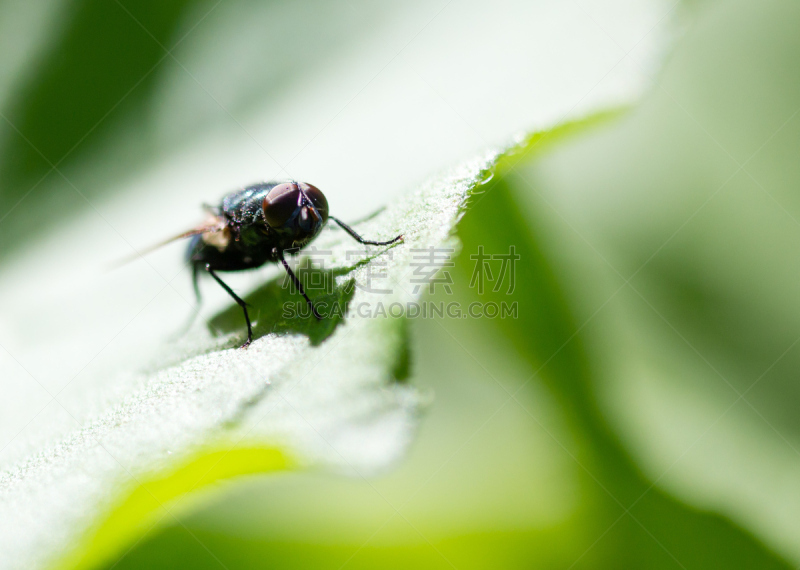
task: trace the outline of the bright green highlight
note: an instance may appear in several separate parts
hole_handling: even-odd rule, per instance
[[[278,449],[267,447],[234,448],[203,452],[170,470],[139,479],[140,484],[131,491],[87,537],[85,542],[78,547],[55,568],[85,569],[97,567],[101,563],[121,554],[141,536],[148,533],[164,522],[175,523],[175,510],[185,511],[189,504],[183,500],[189,498],[192,505],[203,495],[200,491],[206,491],[220,482],[239,476],[274,472],[288,469],[293,465],[285,454]]]

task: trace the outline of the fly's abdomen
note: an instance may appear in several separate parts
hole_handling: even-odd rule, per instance
[[[273,252],[274,247],[268,238],[264,238],[255,243],[238,240],[227,229],[223,232],[205,233],[192,238],[187,253],[187,259],[191,264],[208,265],[213,269],[223,271],[234,271],[258,267],[269,261],[276,261]]]

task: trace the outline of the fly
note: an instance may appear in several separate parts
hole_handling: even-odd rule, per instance
[[[191,265],[194,290],[199,304],[200,298],[198,279],[201,271],[207,272],[243,310],[247,328],[247,340],[241,348],[248,346],[252,341],[252,327],[246,303],[219,277],[218,272],[237,271],[260,267],[266,263],[281,263],[317,319],[321,317],[299,280],[285,260],[284,252],[300,250],[314,240],[330,218],[359,243],[370,245],[390,245],[403,239],[402,234],[388,241],[367,241],[345,223],[329,214],[327,199],[314,185],[292,181],[258,183],[226,195],[217,207],[205,206],[208,216],[207,222],[169,240],[191,237],[187,253],[187,260]]]

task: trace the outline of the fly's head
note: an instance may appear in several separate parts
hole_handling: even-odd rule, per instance
[[[286,182],[277,185],[272,188],[264,199],[262,205],[263,217],[270,231],[281,238],[281,247],[285,249],[302,247],[310,242],[321,230],[328,218],[328,206],[327,201],[322,192],[314,186],[306,183]]]

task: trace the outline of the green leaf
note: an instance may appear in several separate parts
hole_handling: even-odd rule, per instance
[[[425,302],[467,308],[472,302],[517,304],[519,318],[473,319],[457,315],[410,321],[414,385],[436,394],[407,460],[393,472],[377,478],[350,464],[342,477],[327,473],[295,474],[280,478],[260,478],[234,486],[200,511],[148,537],[113,565],[117,568],[167,568],[182,561],[196,568],[245,568],[267,562],[277,567],[419,568],[541,568],[560,567],[723,568],[735,567],[786,568],[784,563],[740,528],[718,515],[696,511],[657,489],[640,473],[593,397],[593,379],[603,371],[585,348],[595,336],[576,325],[572,301],[561,286],[558,265],[548,255],[548,223],[538,224],[543,213],[520,209],[515,197],[521,170],[594,129],[615,124],[616,112],[535,134],[503,157],[472,195],[470,207],[458,227],[460,250],[453,272],[452,295],[440,287]],[[488,253],[506,252],[512,244],[520,256],[513,293],[489,288],[479,296],[471,285],[475,265],[471,258],[482,245]]]
[[[286,557],[365,556],[361,564],[488,564],[499,560],[522,566],[573,563],[572,545],[596,537],[581,474],[523,409],[497,415],[507,396],[452,344],[402,318],[333,317],[320,322],[286,317],[282,305],[300,299],[283,288],[276,269],[228,277],[254,307],[257,339],[247,351],[232,349],[244,339],[242,316],[223,293],[204,286],[209,323],[198,322],[183,336],[174,334],[194,304],[188,278],[173,247],[109,274],[103,264],[196,223],[201,203],[254,180],[290,176],[312,181],[324,189],[336,215],[349,220],[389,203],[389,208],[356,227],[376,239],[405,232],[405,244],[352,255],[344,233],[328,228],[315,246],[332,251],[332,265],[320,274],[335,287],[313,295],[342,309],[377,299],[363,290],[375,270],[400,284],[412,271],[412,249],[459,246],[452,233],[472,188],[487,177],[496,153],[479,149],[506,144],[514,133],[635,97],[648,74],[619,65],[618,47],[597,19],[627,36],[630,60],[659,46],[666,8],[648,0],[634,12],[612,1],[577,17],[572,8],[511,1],[501,13],[488,5],[348,2],[347,7],[326,3],[227,1],[128,4],[80,1],[33,13],[3,5],[3,39],[17,60],[0,78],[0,100],[4,117],[1,156],[0,378],[4,397],[0,428],[0,566],[35,568],[55,564],[109,564],[136,541],[144,547],[174,531],[152,525],[166,506],[180,518],[227,488],[241,495],[220,523],[229,554],[253,565],[287,539]],[[459,342],[484,351],[507,381],[522,386],[529,362],[498,334],[471,329]],[[386,527],[375,502],[373,477],[398,465],[392,494],[437,482],[428,492],[409,496],[413,525],[400,516]],[[562,442],[576,437],[572,414],[545,385],[527,391]],[[275,448],[293,458],[293,468],[320,467],[315,471],[252,478],[271,487],[262,493],[223,484],[229,476],[274,471],[279,464],[261,460]],[[232,441],[232,462],[194,502],[192,478]],[[405,305],[422,294],[407,283],[380,301]],[[159,562],[186,565],[192,556],[168,542]],[[468,445],[472,428],[494,418],[498,422]],[[332,475],[340,470],[358,477],[358,489]],[[364,543],[380,527],[377,544]],[[428,422],[419,418],[432,405]]]
[[[513,293],[488,287],[483,294],[469,293],[483,303],[518,303],[519,318],[496,319],[491,322],[504,337],[529,362],[529,383],[541,383],[552,392],[573,432],[570,440],[556,433],[551,434],[580,475],[591,497],[584,500],[578,524],[588,530],[574,541],[575,550],[582,555],[573,561],[586,568],[602,566],[605,558],[627,567],[664,568],[680,567],[729,568],[747,561],[755,567],[785,567],[783,562],[740,529],[715,513],[697,512],[654,486],[654,479],[644,478],[597,401],[594,383],[606,372],[601,351],[609,349],[606,329],[591,322],[591,315],[582,314],[571,292],[589,283],[598,286],[588,271],[582,275],[565,271],[572,252],[559,242],[562,219],[552,219],[552,210],[538,198],[542,187],[531,183],[529,172],[539,164],[539,154],[553,144],[555,152],[570,145],[554,146],[579,124],[532,136],[524,149],[501,160],[489,190],[462,221],[459,230],[465,252],[476,252],[481,245],[488,252],[508,252],[511,246],[520,257]],[[462,257],[462,283],[468,283],[477,267]],[[522,391],[509,393],[510,400],[526,409],[528,405]],[[605,115],[594,120],[609,126],[623,122]],[[713,551],[706,548],[707,543],[717,545]],[[565,566],[574,563],[567,556]]]
[[[613,126],[512,174],[510,193],[539,234],[572,312],[593,371],[583,381],[585,407],[575,411],[582,418],[591,417],[621,441],[618,447],[655,487],[642,499],[666,493],[701,511],[717,513],[749,532],[794,565],[800,562],[800,531],[795,514],[800,503],[796,374],[799,365],[796,246],[800,231],[797,202],[800,81],[790,71],[800,56],[800,43],[793,31],[800,20],[800,11],[794,3],[772,2],[759,6],[736,2],[705,5],[648,95],[637,108]],[[613,492],[614,476],[604,481]],[[634,497],[643,489],[631,484]]]
[[[196,457],[186,461],[181,465],[170,466],[170,473],[145,475],[138,478],[136,487],[94,528],[89,530],[84,543],[71,549],[72,555],[55,566],[66,568],[92,568],[122,552],[166,518],[174,517],[192,506],[209,488],[222,481],[238,476],[279,471],[290,468],[291,464],[281,452],[275,449],[237,447],[236,442],[229,442],[218,450],[202,450]]]

